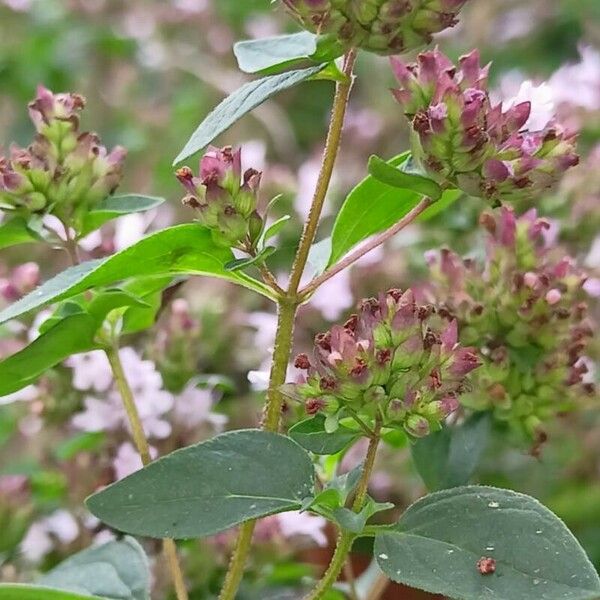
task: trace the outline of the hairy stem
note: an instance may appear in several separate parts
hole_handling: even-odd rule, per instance
[[[353,264],[368,253],[384,243],[410,224],[428,208],[434,202],[428,197],[424,197],[420,202],[395,225],[374,237],[368,242],[351,253],[322,274],[314,279],[300,291],[300,296],[304,299],[311,295],[318,287],[333,277]]]
[[[131,388],[127,380],[119,354],[119,345],[115,344],[105,350],[118,389],[128,418],[133,439],[144,466],[151,462],[150,449],[135,402]],[[189,600],[181,568],[178,560],[175,542],[170,539],[163,539],[163,550],[176,592],[177,600]]]
[[[303,231],[294,262],[287,292],[280,296],[278,304],[278,322],[268,391],[263,416],[262,429],[275,432],[279,430],[283,398],[279,388],[285,381],[289,359],[292,348],[294,325],[299,301],[297,294],[310,249],[314,240],[339,149],[348,100],[352,85],[356,52],[352,50],[345,56],[344,67],[345,80],[337,84],[325,149],[321,169],[309,215]],[[256,521],[254,520],[243,524],[240,528],[235,549],[233,553],[220,595],[218,600],[234,600],[236,594],[242,579],[247,558],[251,548],[251,543]]]
[[[323,156],[322,165],[317,182],[314,196],[309,213],[302,235],[290,277],[289,294],[294,295],[298,290],[310,250],[315,238],[321,214],[331,179],[340,144],[347,105],[353,82],[353,69],[356,58],[356,51],[351,49],[345,57],[344,68],[345,81],[338,84],[334,101],[329,130]]]
[[[336,582],[346,562],[356,536],[355,534],[347,531],[341,531],[339,535],[335,551],[331,561],[325,573],[314,589],[309,595],[305,597],[305,600],[320,600]],[[361,477],[359,481],[352,506],[352,510],[357,513],[363,508],[367,497],[368,487],[374,465],[381,434],[381,420],[378,418],[375,426],[374,433],[370,441]]]

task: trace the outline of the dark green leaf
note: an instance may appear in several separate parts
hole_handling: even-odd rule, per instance
[[[97,547],[88,548],[68,558],[42,577],[37,583],[45,586],[69,590],[115,600],[150,600],[150,577],[148,561],[144,552],[139,543],[129,536],[120,541],[112,541]]]
[[[429,196],[434,201],[438,200],[442,194],[442,189],[436,182],[422,175],[404,171],[401,167],[397,167],[387,162],[373,154],[369,159],[368,168],[370,174],[376,179],[381,182],[396,188],[411,190],[425,196]]]
[[[211,535],[253,518],[300,508],[303,499],[312,494],[314,474],[312,463],[308,454],[292,440],[282,435],[256,430],[241,430],[220,435],[210,440],[172,453],[90,497],[86,502],[91,512],[111,527],[133,534],[161,538],[191,538]]]
[[[98,600],[91,595],[83,595],[46,587],[18,584],[0,584],[0,600]]]
[[[327,433],[325,430],[325,417],[322,415],[317,415],[313,417],[300,422],[293,426],[288,432],[289,436],[304,448],[316,454],[325,455],[336,454],[357,440],[361,437],[361,433],[350,429],[342,425],[333,433]]]
[[[186,224],[169,228],[147,236],[132,246],[106,259],[93,260],[67,269],[0,313],[0,323],[10,320],[51,303],[77,295],[91,288],[111,285],[129,278],[138,277],[152,277],[170,275],[204,275],[227,279],[238,284],[258,292],[270,298],[271,294],[267,287],[243,273],[232,273],[225,270],[224,265],[233,258],[230,250],[215,246],[212,240],[210,231],[195,224]]]
[[[85,216],[79,236],[82,237],[95,230],[111,220],[127,214],[143,212],[150,210],[159,206],[165,201],[164,198],[135,194],[129,194],[118,196],[112,196],[106,199],[102,202]]]
[[[414,462],[429,491],[435,491],[464,485],[468,483],[476,468],[487,445],[491,423],[488,413],[480,413],[474,415],[462,424],[458,426],[446,427],[424,438],[418,439],[411,448]]]
[[[7,248],[16,245],[35,242],[39,241],[39,238],[29,228],[25,219],[21,217],[12,217],[0,224],[0,249]]]
[[[417,205],[422,196],[415,191],[397,189],[381,182],[369,175],[350,192],[337,216],[332,233],[332,249],[328,265],[335,263],[356,245],[367,238],[391,227]],[[440,202],[445,203],[449,197],[458,197],[461,193],[454,190],[444,192],[443,197],[423,213],[422,218]],[[406,152],[388,161],[389,165],[396,167],[406,162],[411,153]]]
[[[252,40],[247,40],[239,42],[234,45],[234,53],[237,59],[239,68],[246,73],[256,73],[272,67],[287,65],[303,58],[308,58],[317,51],[317,36],[306,31],[299,33]]]
[[[413,587],[463,600],[597,600],[600,596],[600,579],[578,542],[558,517],[533,498],[512,491],[486,487],[471,486],[434,493],[418,501],[407,510],[393,530],[377,535],[374,550],[380,568],[393,580]],[[476,563],[483,557],[493,558],[496,564],[494,574],[482,575]]]
[[[63,319],[20,351],[0,362],[0,397],[17,391],[34,382],[45,372],[73,354],[89,351],[98,347],[94,341],[94,337],[98,327],[96,320],[86,313],[78,313]]]
[[[310,68],[292,71],[267,77],[247,83],[220,103],[203,121],[174,161],[177,164],[202,149],[239,119],[271,97],[308,79],[320,71],[326,65],[319,65]]]

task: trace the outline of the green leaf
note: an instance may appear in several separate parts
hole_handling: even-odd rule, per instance
[[[32,585],[14,584],[0,584],[0,600],[97,600],[93,596],[87,595],[83,595],[46,587]]]
[[[376,179],[381,182],[396,188],[411,190],[423,195],[428,196],[434,201],[438,200],[442,194],[442,189],[436,182],[422,175],[405,171],[387,162],[373,154],[369,159],[368,168],[370,174]]]
[[[433,491],[466,485],[475,471],[486,448],[490,431],[491,423],[490,416],[486,413],[479,413],[474,415],[459,426],[445,427],[439,431],[418,440],[411,447],[413,460],[429,491]]]
[[[10,306],[0,313],[0,323],[8,321],[51,303],[57,302],[76,295],[92,288],[111,285],[129,278],[138,277],[152,277],[170,275],[203,275],[226,279],[272,298],[270,290],[261,283],[242,273],[232,273],[225,270],[224,265],[233,258],[230,250],[215,246],[209,231],[193,223],[171,227],[150,235],[122,251],[107,258],[89,261],[68,269],[46,282],[36,290]]]
[[[381,182],[370,174],[350,192],[337,216],[332,233],[332,248],[328,265],[334,264],[356,245],[367,238],[391,227],[415,207],[421,198],[421,194],[413,191],[397,189]],[[458,197],[461,193],[455,190],[445,191],[440,199],[422,214],[425,219],[428,211],[435,209],[437,202],[446,202],[448,197]],[[406,152],[388,161],[389,165],[396,167],[406,162],[411,153]]]
[[[0,224],[0,249],[4,249],[9,247],[26,243],[30,243],[39,241],[39,238],[29,228],[26,220],[22,217],[17,216],[9,219]]]
[[[312,495],[313,490],[314,470],[309,455],[292,440],[282,435],[256,430],[241,430],[222,434],[210,440],[172,453],[88,498],[87,505],[91,512],[111,527],[133,534],[161,538],[189,538],[209,536],[251,519],[300,508],[305,497]]]
[[[73,436],[59,443],[53,453],[56,458],[61,461],[71,460],[79,454],[83,452],[92,452],[97,450],[103,445],[106,440],[106,434],[103,432],[84,432]]]
[[[127,537],[120,541],[112,541],[97,547],[88,548],[68,558],[38,580],[39,585],[64,589],[117,600],[150,600],[150,572],[147,558],[139,543],[131,537]]]
[[[252,40],[247,40],[239,42],[234,45],[234,52],[240,69],[247,73],[256,73],[274,67],[281,67],[312,55],[317,51],[317,35],[305,31],[299,33]]]
[[[394,581],[430,592],[464,600],[596,600],[600,597],[600,579],[578,542],[558,517],[533,498],[512,491],[486,487],[471,486],[438,492],[425,497],[409,507],[393,530],[377,536],[374,551],[380,568]],[[496,560],[495,574],[482,575],[476,565],[483,556]]]
[[[145,212],[159,206],[165,202],[164,198],[135,194],[128,194],[119,196],[112,196],[106,199],[102,202],[93,210],[87,213],[83,221],[79,237],[83,237],[93,231],[99,228],[109,221],[124,215],[134,213]]]
[[[256,256],[232,260],[225,265],[225,269],[231,272],[235,272],[261,262],[276,252],[276,248],[271,246],[267,246],[260,251]]]
[[[95,319],[83,312],[66,317],[36,339],[22,350],[0,362],[0,396],[4,396],[19,390],[35,382],[41,375],[73,354],[89,351],[98,347],[94,340],[98,325]]]
[[[285,215],[278,219],[274,222],[265,230],[260,239],[260,244],[262,245],[270,239],[275,236],[283,229],[287,222],[291,219],[291,215]]]
[[[202,149],[242,117],[271,97],[304,81],[319,72],[326,65],[318,65],[306,69],[296,70],[263,78],[246,84],[222,101],[202,122],[175,160],[173,164],[177,164]]]
[[[97,321],[100,326],[107,315],[115,309],[134,306],[142,308],[150,308],[150,305],[134,295],[120,289],[107,289],[97,293],[88,305],[87,310]]]
[[[288,433],[289,436],[304,448],[318,455],[331,455],[341,451],[361,437],[361,433],[340,425],[336,431],[332,433],[327,433],[325,429],[325,417],[322,415],[318,415],[300,422],[291,427]]]

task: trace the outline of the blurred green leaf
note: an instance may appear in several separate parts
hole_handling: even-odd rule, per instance
[[[533,498],[512,491],[487,487],[471,486],[434,493],[416,502],[404,514],[394,529],[376,536],[374,552],[380,568],[394,581],[423,590],[465,600],[539,600],[543,598],[569,600],[596,600],[600,595],[600,579],[578,542],[562,522],[550,511]],[[478,570],[478,561],[483,557],[494,558],[496,572],[485,575]]]
[[[61,461],[66,461],[72,459],[80,453],[94,451],[100,448],[107,438],[105,432],[84,432],[86,433],[77,434],[72,437],[61,442],[56,448],[54,452],[57,459]]]
[[[237,42],[233,49],[240,69],[247,73],[256,73],[274,67],[281,67],[309,57],[317,51],[317,36],[307,31],[298,33]]]
[[[220,103],[203,121],[191,137],[179,155],[175,159],[173,164],[177,164],[192,155],[201,150],[238,120],[268,99],[278,93],[288,89],[308,79],[323,69],[325,65],[320,65],[309,68],[291,71],[267,77],[247,83]]]
[[[68,558],[38,580],[38,584],[49,587],[58,588],[114,600],[150,600],[150,576],[148,560],[140,544],[130,536],[120,541],[112,541],[97,547],[88,548]]]
[[[0,249],[4,249],[9,247],[26,243],[31,243],[39,241],[39,239],[32,230],[29,229],[27,222],[23,217],[12,217],[0,224]]]
[[[255,255],[257,256],[232,260],[225,264],[225,269],[231,272],[235,272],[248,267],[263,262],[267,258],[276,252],[276,248],[272,246],[267,246]]]
[[[73,354],[89,351],[98,347],[94,339],[98,326],[96,320],[89,315],[84,313],[70,315],[59,322],[20,351],[0,362],[0,396],[6,395],[19,390],[35,382],[41,375]]]
[[[128,194],[119,196],[112,196],[106,199],[102,202],[85,216],[79,236],[82,237],[99,228],[106,223],[111,220],[127,214],[143,212],[150,210],[159,206],[165,202],[164,198],[135,194]]]
[[[51,588],[34,585],[14,584],[0,584],[0,600],[96,600],[93,596],[69,592]]]
[[[242,273],[228,272],[223,266],[232,259],[231,250],[215,246],[210,231],[192,223],[172,227],[150,235],[122,251],[104,259],[89,261],[67,269],[0,313],[0,322],[5,322],[44,306],[79,294],[89,289],[114,284],[129,278],[140,277],[152,277],[170,275],[204,275],[223,278],[258,292],[270,298],[271,291],[261,283]]]
[[[91,496],[87,501],[87,506],[92,513],[111,527],[133,534],[159,538],[167,537],[177,539],[209,536],[251,519],[300,508],[303,499],[313,493],[314,471],[309,455],[295,442],[282,435],[256,430],[239,430],[220,435],[208,441],[176,451],[152,463],[143,469]]]
[[[475,471],[486,448],[491,428],[491,416],[487,413],[477,413],[460,425],[456,426],[448,426],[423,438],[419,439],[411,446],[412,456],[417,469],[429,491],[433,491],[466,485]]]

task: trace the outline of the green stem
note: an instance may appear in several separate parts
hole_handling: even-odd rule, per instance
[[[353,82],[353,69],[357,53],[352,49],[345,57],[344,68],[345,80],[337,84],[325,149],[320,173],[309,215],[306,222],[293,265],[287,292],[279,297],[278,306],[278,323],[267,397],[263,413],[262,430],[275,432],[279,430],[283,397],[279,389],[285,382],[288,364],[292,347],[295,318],[300,301],[297,296],[301,278],[307,261],[310,248],[314,240],[339,149],[348,100]],[[235,549],[233,553],[220,595],[218,600],[234,600],[243,576],[245,566],[250,549],[256,520],[242,524],[240,528]]]
[[[134,442],[144,467],[152,461],[148,442],[146,437],[132,391],[125,374],[119,354],[119,347],[117,343],[104,349],[111,367],[115,382],[120,394],[129,422]],[[181,568],[179,564],[175,542],[171,539],[163,539],[163,551],[173,582],[178,600],[189,600]]]
[[[356,535],[347,531],[341,531],[338,536],[336,547],[331,561],[324,575],[317,585],[304,600],[321,600],[327,592],[336,582],[345,564],[355,539]],[[362,509],[366,501],[369,481],[373,470],[377,451],[380,439],[381,427],[381,420],[377,419],[374,434],[370,441],[360,481],[359,481],[352,506],[352,510],[357,513]]]

